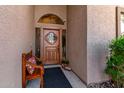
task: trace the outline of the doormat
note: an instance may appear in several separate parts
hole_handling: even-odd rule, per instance
[[[44,81],[45,85],[44,83],[44,88],[72,88],[71,84],[69,82],[62,71],[60,67],[57,67],[53,68],[46,68],[45,70],[44,79],[45,83]]]

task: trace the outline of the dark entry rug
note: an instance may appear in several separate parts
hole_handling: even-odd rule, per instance
[[[45,81],[44,84],[45,82],[44,87],[47,88],[72,88],[71,84],[69,82],[62,71],[60,67],[55,67],[57,68],[49,68],[45,69],[44,80]]]

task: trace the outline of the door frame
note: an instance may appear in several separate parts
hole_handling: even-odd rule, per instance
[[[59,46],[58,45],[59,48],[59,57],[58,62],[59,60],[58,64],[61,64],[60,55],[61,52],[60,41],[61,40],[60,37],[61,39],[60,32],[61,29],[57,29],[48,27],[44,27],[43,30],[43,39],[42,37],[43,41],[43,46],[42,44],[43,48],[42,46],[43,54],[43,62],[44,60],[44,39],[45,41],[44,32],[46,30],[53,30],[58,31],[59,37],[59,42],[58,40]],[[53,65],[55,64],[50,64]],[[44,65],[44,62],[43,63]]]

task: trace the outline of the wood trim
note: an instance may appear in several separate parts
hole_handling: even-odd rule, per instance
[[[51,30],[60,31],[60,29],[50,28],[43,28],[43,30]]]
[[[26,86],[26,74],[25,73],[26,69],[25,65],[26,67],[25,59],[24,59],[26,55],[26,54],[23,53],[22,56],[22,88],[25,88]]]
[[[116,37],[120,36],[121,35],[120,26],[120,17],[121,13],[124,13],[124,8],[120,7],[116,7]]]

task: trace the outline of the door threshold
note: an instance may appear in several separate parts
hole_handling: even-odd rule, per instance
[[[52,68],[57,67],[61,67],[61,65],[59,64],[46,64],[45,63],[44,68]]]

